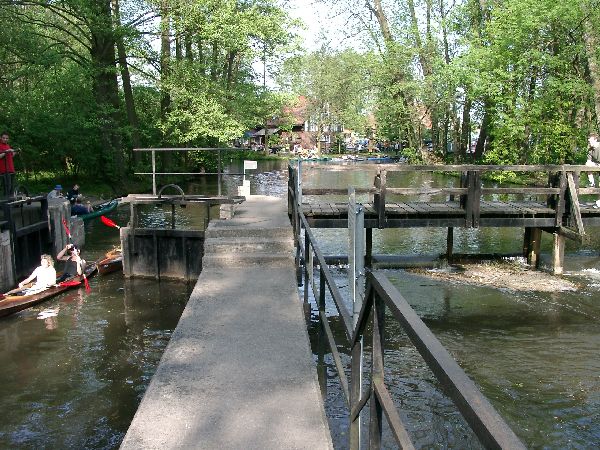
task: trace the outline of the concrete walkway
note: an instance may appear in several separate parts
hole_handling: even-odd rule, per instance
[[[202,272],[162,359],[122,444],[123,449],[315,449],[333,449],[308,340],[301,301],[298,297],[293,259],[292,231],[287,215],[285,199],[253,195],[238,207],[233,220],[211,222],[207,231]]]

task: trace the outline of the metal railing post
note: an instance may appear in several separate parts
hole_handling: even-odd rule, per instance
[[[364,208],[360,203],[356,203],[356,193],[354,187],[349,187],[348,193],[349,197],[348,204],[349,260],[349,284],[353,309],[352,327],[356,329],[364,299],[364,281],[365,271],[364,266],[365,262],[364,253],[365,255]],[[362,395],[362,369],[363,347],[363,338],[361,337],[354,345],[352,349],[352,361],[350,407],[351,411],[358,405]],[[360,448],[361,432],[361,413],[351,422],[350,437],[350,448],[356,449]]]
[[[153,191],[153,195],[157,195],[156,182],[156,165],[155,150],[151,150],[152,160],[152,177]]]
[[[222,167],[221,166],[221,151],[219,148],[218,153],[218,171],[217,169],[218,177],[218,195],[221,196],[221,183],[222,179],[221,174]],[[245,171],[244,169],[244,173],[245,175]],[[245,180],[245,176],[244,174],[244,178]]]
[[[326,347],[326,336],[324,320],[327,320],[326,314],[325,279],[325,275],[321,267],[319,275],[320,277],[320,288],[318,302],[318,316],[319,320],[318,341],[317,345],[318,349],[318,374],[320,381],[322,396],[324,400],[327,398],[327,369],[324,358]]]

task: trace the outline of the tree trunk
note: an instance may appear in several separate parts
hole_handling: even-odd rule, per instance
[[[188,61],[192,62],[194,59],[193,51],[192,46],[192,39],[191,39],[189,31],[186,31],[185,35],[184,36],[185,56]]]
[[[368,8],[370,9],[377,19],[380,27],[381,32],[386,42],[392,42],[393,38],[390,30],[389,23],[385,14],[382,7],[381,0],[374,0],[373,5],[367,4]]]
[[[588,66],[589,70],[590,80],[594,94],[595,126],[595,131],[600,133],[600,71],[599,62],[596,57],[596,52],[600,42],[590,18],[591,12],[583,11],[587,13],[584,22],[584,39]]]
[[[124,179],[124,171],[123,156],[121,152],[121,139],[119,121],[120,106],[116,70],[115,39],[111,14],[110,0],[98,0],[95,4],[96,11],[95,22],[90,28],[92,36],[90,54],[92,61],[94,72],[93,90],[101,118],[103,154],[101,163],[103,171],[114,183]]]
[[[210,75],[212,80],[215,81],[217,80],[218,73],[218,45],[215,41],[212,46],[211,72]]]
[[[160,69],[161,81],[164,81],[169,75],[169,70],[171,55],[170,24],[170,19],[168,9],[168,0],[163,0],[161,10],[161,46]],[[161,95],[161,119],[165,120],[170,104],[170,95],[163,87]]]
[[[127,115],[132,132],[131,133],[132,144],[134,148],[140,148],[139,126],[132,89],[130,75],[127,60],[125,47],[122,36],[120,34],[116,40],[117,52],[123,86],[124,96]],[[112,5],[115,23],[121,27],[120,17],[119,0],[112,0]],[[135,164],[139,163],[140,155],[138,152],[132,152],[132,159]]]
[[[489,127],[491,120],[491,115],[489,111],[490,107],[489,103],[487,101],[484,106],[485,111],[480,131],[475,150],[474,157],[475,160],[479,160],[482,156],[485,148],[485,143],[489,136]]]
[[[467,95],[464,102],[462,118],[461,131],[461,135],[459,151],[459,156],[464,159],[466,156],[468,150],[470,150],[470,136],[471,128],[470,115],[470,111],[472,103],[471,99]]]
[[[395,42],[391,32],[387,18],[384,12],[381,0],[374,0],[372,5],[368,0],[366,5],[370,12],[377,18],[381,32],[385,42],[386,50],[392,57],[395,51]],[[410,107],[411,103],[408,98],[406,92],[400,91],[392,96],[403,105],[404,110],[404,114],[398,118],[399,122],[404,121],[406,125],[406,138],[410,141],[412,146],[412,142],[416,133],[410,115],[411,108]],[[397,67],[393,82],[402,83],[407,79],[402,67]],[[402,141],[402,135],[398,137]]]

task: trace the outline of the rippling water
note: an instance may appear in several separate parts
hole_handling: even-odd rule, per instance
[[[0,387],[0,409],[3,413],[0,423],[0,448],[99,448],[118,448],[189,297],[191,287],[181,283],[136,279],[126,281],[120,273],[90,279],[91,293],[87,294],[84,289],[74,290],[19,313],[0,320]],[[97,259],[118,243],[118,231],[92,221],[87,230],[83,256],[89,260]],[[127,222],[126,210],[119,210],[110,217],[121,225]]]

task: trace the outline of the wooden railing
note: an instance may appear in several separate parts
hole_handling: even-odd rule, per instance
[[[387,219],[386,202],[390,195],[411,196],[418,195],[445,196],[445,201],[458,200],[464,212],[464,227],[479,227],[481,214],[481,202],[491,194],[505,195],[518,194],[525,196],[543,196],[547,206],[555,211],[553,226],[568,237],[579,240],[584,232],[579,199],[581,195],[600,194],[600,187],[579,187],[579,180],[581,172],[598,174],[600,168],[580,165],[439,165],[419,166],[396,164],[383,164],[369,167],[377,170],[372,187],[361,186],[356,188],[357,194],[369,194],[372,203],[377,215],[377,228],[385,228]],[[388,186],[387,178],[391,172],[434,172],[454,174],[457,186],[403,187]],[[543,186],[538,184],[541,177],[537,177],[536,185],[531,185],[504,187],[484,187],[482,180],[489,172],[544,173],[546,181]],[[325,194],[342,195],[347,193],[347,188],[310,188],[302,187],[301,195],[321,195]],[[326,165],[310,165],[311,170],[356,170],[356,166]],[[298,177],[298,168],[290,166],[296,181],[302,183]],[[569,228],[564,227],[569,222]]]
[[[296,172],[290,169],[289,210],[295,232],[296,253],[299,281],[304,283],[304,303],[308,304],[310,287],[317,302],[319,319],[319,360],[323,359],[326,344],[330,351],[349,412],[350,424],[349,448],[357,450],[360,446],[360,414],[370,400],[369,447],[375,449],[381,448],[383,416],[385,416],[398,446],[407,449],[415,448],[384,381],[384,337],[386,307],[401,325],[427,364],[455,404],[482,444],[488,448],[521,449],[525,448],[515,434],[417,315],[392,284],[382,274],[368,273],[365,299],[359,314],[355,321],[347,308],[344,300],[306,219],[302,213]],[[346,374],[346,369],[326,312],[327,297],[332,299],[341,319],[345,336],[351,350],[350,379]],[[368,390],[362,395],[362,342],[368,322],[372,320],[372,362]],[[314,275],[314,266],[318,271],[318,289]],[[301,240],[302,230],[304,237],[303,246]]]

